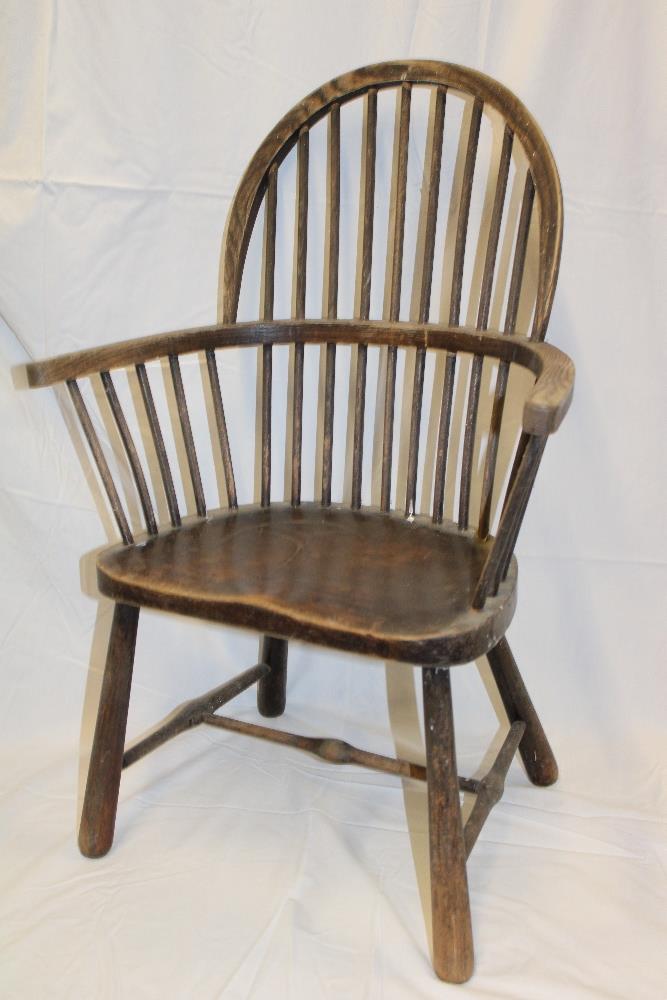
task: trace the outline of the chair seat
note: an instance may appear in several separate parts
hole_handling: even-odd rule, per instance
[[[219,513],[130,546],[117,546],[104,550],[97,560],[99,591],[119,602],[161,609],[248,628],[284,638],[297,639],[416,664],[450,664],[467,662],[488,651],[504,634],[515,608],[516,566],[514,561],[497,597],[489,599],[481,612],[471,608],[472,595],[490,544],[450,525],[436,526],[424,518],[407,519],[375,510],[357,511],[308,503],[298,506],[247,507]]]

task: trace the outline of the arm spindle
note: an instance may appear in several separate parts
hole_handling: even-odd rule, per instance
[[[123,444],[134,479],[148,532],[153,535],[157,534],[157,526],[153,509],[144,474],[134,442],[116,392],[110,373],[103,370],[100,374],[100,378]]]
[[[67,387],[85,436],[105,489],[124,544],[128,545],[132,544],[134,540],[115,485],[96,433],[76,380],[67,380]]]

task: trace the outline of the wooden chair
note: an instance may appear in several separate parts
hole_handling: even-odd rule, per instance
[[[543,343],[554,294],[561,250],[562,206],[557,169],[540,129],[522,103],[504,87],[476,71],[432,61],[378,64],[338,77],[303,100],[270,132],[250,162],[231,205],[222,256],[222,320],[221,325],[151,336],[29,364],[30,386],[66,383],[123,541],[97,557],[99,592],[116,602],[79,834],[80,849],[89,858],[104,855],[112,844],[121,771],[178,733],[203,723],[303,748],[333,763],[355,763],[428,782],[434,967],[441,979],[462,983],[472,973],[473,953],[465,862],[493,805],[500,799],[509,765],[518,749],[531,782],[545,786],[557,780],[556,762],[505,637],[516,604],[517,569],[513,551],[547,438],[559,426],[571,399],[574,367],[565,355]],[[259,713],[278,717],[285,709],[287,649],[290,638],[422,667],[427,766],[366,752],[335,739],[311,739],[220,716],[216,709],[256,682]],[[139,608],[155,608],[259,631],[264,635],[259,664],[181,707],[150,735],[125,750],[125,735]],[[449,668],[486,655],[508,717],[509,731],[493,766],[481,780],[457,777]],[[261,483],[258,503],[239,505],[216,352],[257,348],[261,361]],[[341,177],[341,108],[357,99],[364,105],[356,305],[353,319],[338,319]],[[447,325],[429,324],[446,109],[450,92],[467,98],[461,138],[462,170],[449,215],[454,230]],[[482,263],[474,326],[460,323],[467,236],[480,124],[487,111],[504,123],[487,224],[475,250]],[[423,225],[414,274],[412,320],[400,320],[411,100],[418,87],[431,91],[431,116],[421,204]],[[370,319],[379,95],[394,91],[397,105],[384,312],[380,319]],[[323,118],[328,131],[324,319],[306,319],[309,132]],[[225,476],[226,508],[208,510],[179,359],[198,352],[214,415],[213,447]],[[278,174],[294,146],[297,172],[293,318],[274,321]],[[287,502],[275,502],[271,492],[272,360],[277,345],[289,345],[291,364],[291,472]],[[314,502],[302,500],[304,354],[308,345],[321,345],[324,360],[320,495]],[[96,381],[117,429],[136,488],[147,531],[136,538],[79,382]],[[336,355],[338,345],[351,345],[351,477],[345,504],[331,502]],[[195,510],[187,519],[179,504],[147,363],[167,359],[164,375],[171,383]],[[488,331],[511,164],[519,152],[516,169],[523,191],[512,246],[509,287],[500,332]],[[419,514],[417,488],[425,408],[425,367],[430,354],[442,360],[443,380],[433,412],[438,413],[430,511]],[[379,393],[380,480],[376,507],[362,503],[367,375],[370,352],[381,354]],[[535,378],[525,400],[507,489],[499,480],[498,459],[509,374],[512,368],[526,368]],[[390,509],[397,485],[394,432],[398,352],[414,361],[404,493]],[[246,252],[263,206],[263,252],[260,320],[236,323]],[[134,378],[159,480],[150,487],[111,369],[128,369]],[[534,213],[538,243],[530,336],[515,332]],[[460,462],[454,462],[453,394],[462,357],[470,362]],[[485,360],[497,369],[488,426],[477,426]],[[471,486],[477,453],[483,456],[479,511],[471,527]],[[458,505],[453,519],[445,519],[446,488],[458,480]],[[459,791],[473,792],[477,800],[463,829]],[[160,529],[154,499],[162,491],[171,524]],[[494,506],[499,498],[500,520],[492,536]]]

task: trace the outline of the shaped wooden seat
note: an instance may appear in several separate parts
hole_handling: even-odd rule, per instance
[[[514,606],[516,572],[509,573],[498,594],[479,611],[471,609],[473,594],[491,543],[454,529],[445,530],[423,518],[411,521],[382,513],[303,503],[298,509],[285,505],[230,511],[147,540],[144,544],[107,550],[98,559],[99,591],[117,601],[203,617],[226,624],[240,625],[283,638],[293,638],[382,657],[425,664],[467,662],[493,648],[508,626]]]
[[[79,833],[81,852],[96,858],[112,847],[121,771],[190,726],[204,724],[302,748],[334,763],[353,762],[428,783],[434,968],[442,979],[461,983],[471,975],[474,956],[465,864],[518,750],[531,782],[547,786],[557,778],[557,764],[504,635],[515,606],[517,570],[513,553],[548,437],[558,429],[571,401],[574,373],[571,360],[544,341],[556,285],[562,237],[562,201],[557,170],[543,135],[527,109],[503,86],[480,73],[445,63],[418,61],[373,65],[332,80],[298,103],[266,137],[248,166],[229,210],[221,264],[220,324],[128,341],[30,364],[27,378],[33,387],[65,381],[122,541],[98,556],[99,590],[116,604]],[[290,638],[421,666],[427,765],[373,754],[335,739],[304,737],[217,714],[220,707],[253,683],[261,716],[277,716],[285,709],[288,642]],[[140,607],[157,608],[263,632],[258,664],[178,708],[149,734],[126,747],[125,734]],[[501,750],[487,775],[476,779],[457,776],[449,668],[485,654],[510,724]],[[218,362],[227,350],[257,353],[257,486],[236,479],[233,456],[253,450],[246,420],[239,441],[230,440]],[[309,204],[311,130],[326,127],[323,317],[307,315]],[[406,202],[413,94],[425,90],[430,100],[416,236],[409,310],[405,305]],[[371,308],[378,240],[375,197],[379,127],[395,121],[383,296],[381,310]],[[360,168],[358,240],[341,240],[342,169],[346,106],[362,103],[361,142],[350,154]],[[276,348],[289,350],[290,378],[282,415],[288,447],[284,489],[278,499],[272,477],[276,406],[274,362]],[[294,206],[294,251],[282,255],[293,262],[290,318],[275,320],[279,218],[285,202]],[[347,461],[342,489],[334,484],[334,421],[342,344],[349,359]],[[236,322],[246,257],[260,218],[262,253],[258,321]],[[461,164],[449,179],[449,205],[442,209],[445,112],[453,96],[465,105],[455,125]],[[353,319],[339,317],[339,263],[357,247]],[[192,396],[181,369],[181,357],[197,360],[208,408],[204,422],[191,420]],[[468,232],[475,174],[489,178],[486,217],[471,248]],[[313,498],[304,494],[305,420],[312,421],[319,443],[313,462],[319,480]],[[485,171],[477,165],[480,130],[488,112],[495,122],[495,151]],[[512,413],[507,406],[516,369],[532,375],[533,385]],[[309,396],[304,389],[307,352],[321,352],[321,382]],[[205,447],[219,473],[219,491],[213,502],[199,463]],[[280,199],[280,176],[294,149],[295,197]],[[443,248],[441,310],[431,303],[437,246]],[[395,434],[398,371],[403,373],[403,434]],[[461,789],[477,796],[464,828],[458,799]],[[153,392],[160,380],[172,410],[166,421]],[[380,102],[393,94],[396,114],[381,115]],[[98,427],[111,427],[115,450],[99,438]],[[122,376],[132,405],[124,405],[118,387]],[[375,412],[372,455],[366,430]],[[114,476],[109,451],[122,469]]]

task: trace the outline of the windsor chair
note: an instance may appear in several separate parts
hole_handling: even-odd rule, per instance
[[[448,982],[466,981],[474,964],[465,862],[493,805],[500,799],[511,760],[519,751],[531,782],[546,786],[557,779],[557,764],[505,637],[516,603],[517,569],[514,548],[547,438],[558,427],[570,403],[574,373],[571,361],[544,340],[556,284],[562,237],[562,202],[556,166],[542,133],[524,105],[503,86],[480,73],[454,65],[420,61],[379,64],[340,76],[308,96],[281,120],[253,155],[230,208],[221,261],[221,324],[129,341],[28,364],[29,385],[66,384],[123,541],[98,555],[98,590],[116,602],[79,833],[80,850],[89,857],[103,856],[112,844],[121,771],[183,730],[203,723],[303,748],[333,763],[355,763],[428,782],[434,971]],[[427,766],[370,753],[334,739],[312,739],[221,716],[216,710],[255,682],[260,714],[278,716],[285,708],[288,640],[295,639],[422,667]],[[148,736],[124,747],[139,608],[156,608],[255,630],[263,634],[259,663],[219,687],[183,705]],[[510,726],[492,769],[481,780],[457,776],[449,668],[486,655]],[[256,504],[239,502],[218,365],[219,357],[232,348],[259,352],[261,474]],[[363,103],[356,303],[352,319],[338,318],[341,192],[341,110],[355,100]],[[464,95],[470,115],[461,117],[462,175],[451,187],[449,220],[454,233],[445,324],[430,322],[436,234],[445,223],[439,210],[446,108],[453,95]],[[430,92],[431,112],[421,196],[423,237],[417,244],[412,315],[401,319],[411,99],[418,87]],[[306,318],[310,133],[321,119],[327,128],[327,222],[325,240],[324,319]],[[502,121],[500,148],[491,183],[490,219],[478,234],[482,281],[470,291],[477,322],[461,323],[464,269],[481,122],[488,113]],[[396,95],[395,151],[387,241],[386,293],[381,317],[371,318],[379,102],[386,91]],[[212,445],[223,471],[228,504],[213,510],[207,505],[180,358],[197,354],[214,415]],[[294,293],[292,317],[274,320],[278,173],[296,146]],[[303,498],[304,353],[319,344],[324,356],[320,497]],[[272,496],[272,362],[277,346],[291,350],[292,392],[288,413],[292,450],[285,503]],[[332,499],[336,351],[348,344],[357,364],[350,370],[351,482],[345,504]],[[146,525],[142,535],[132,525],[81,386],[96,381],[119,435]],[[165,359],[164,377],[173,396],[195,510],[189,516],[181,509],[147,365]],[[525,399],[508,485],[503,492],[497,465],[511,369],[531,371],[535,381]],[[379,493],[375,506],[363,500],[367,375],[372,352],[378,353]],[[442,385],[433,380],[437,434],[429,511],[420,514],[417,487],[420,462],[424,465],[425,368],[430,357],[441,359]],[[398,352],[414,359],[403,504],[399,502],[394,436]],[[508,197],[508,179],[517,155],[514,184],[523,194],[509,240],[511,263],[502,325],[493,331],[490,319]],[[238,323],[237,316],[247,250],[263,207],[262,287],[258,321]],[[111,371],[121,369],[136,377],[145,441],[160,477],[148,476]],[[538,232],[530,335],[517,331],[517,320],[530,244],[531,221]],[[460,463],[453,460],[455,435],[453,403],[458,365],[469,362]],[[485,363],[496,367],[488,427],[478,421]],[[472,484],[476,467],[482,468],[479,513],[471,526]],[[458,510],[446,518],[445,490],[452,477],[458,481]],[[463,828],[459,790],[475,793],[475,805]],[[169,525],[159,525],[157,494],[168,511]],[[495,503],[501,512],[492,535]],[[152,367],[153,388],[162,372]]]

